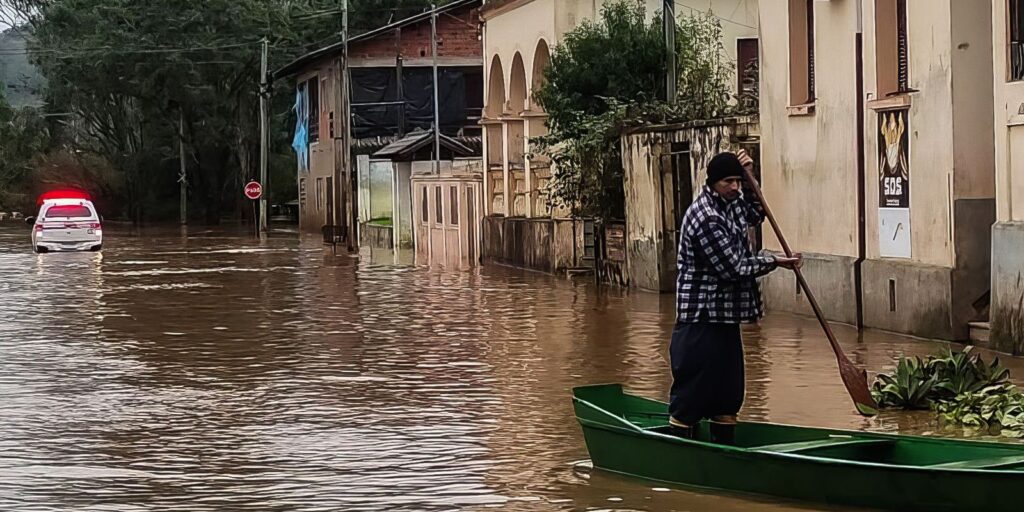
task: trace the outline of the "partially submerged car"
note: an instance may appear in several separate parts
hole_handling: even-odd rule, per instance
[[[82,198],[48,198],[42,200],[38,214],[34,219],[34,227],[31,238],[33,250],[40,253],[54,251],[98,251],[102,249],[103,235],[101,220],[92,201]]]

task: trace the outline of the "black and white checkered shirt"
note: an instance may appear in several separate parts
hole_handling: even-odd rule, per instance
[[[741,198],[729,202],[705,185],[703,190],[686,212],[681,226],[678,257],[677,304],[677,322],[738,323],[757,320],[762,314],[761,298],[756,278],[774,270],[777,265],[772,255],[753,255],[747,235],[747,227],[759,225],[764,219],[763,210]]]

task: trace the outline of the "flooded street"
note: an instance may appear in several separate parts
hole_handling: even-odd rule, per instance
[[[664,400],[670,384],[666,348],[673,319],[673,297],[603,288],[536,273],[496,267],[465,273],[395,265],[390,257],[357,259],[325,252],[318,239],[280,231],[264,243],[236,233],[193,231],[187,240],[177,230],[153,230],[135,238],[110,231],[103,253],[31,254],[24,224],[0,224],[0,510],[456,510],[793,510],[800,506],[664,489],[650,483],[593,472],[570,404],[573,385],[621,381],[634,392]],[[937,429],[929,413],[888,415],[868,420],[855,415],[826,342],[814,319],[777,315],[745,330],[748,383],[744,419],[832,427],[924,433]],[[932,353],[942,345],[870,331],[859,341],[855,329],[837,326],[837,334],[853,360],[873,372],[889,368],[897,355]],[[1008,360],[1015,379],[1024,376],[1022,360]]]

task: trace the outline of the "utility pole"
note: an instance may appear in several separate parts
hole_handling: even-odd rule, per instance
[[[187,171],[185,157],[184,140],[185,136],[184,129],[184,120],[183,113],[179,108],[179,159],[180,169],[178,181],[180,186],[180,223],[183,227],[187,225]]]
[[[675,42],[676,34],[676,27],[674,9],[674,0],[664,0],[663,15],[664,38],[665,38],[667,60],[666,65],[667,70],[666,77],[666,100],[670,103],[674,103],[677,97],[677,79],[676,46]]]
[[[440,174],[440,136],[439,107],[438,66],[436,20],[437,22],[437,9],[435,4],[431,4],[431,43],[433,75],[434,134],[435,174]]]
[[[269,190],[268,183],[269,131],[269,94],[268,71],[268,60],[269,44],[268,39],[264,36],[262,43],[260,86],[260,184],[264,187],[264,192],[259,200],[260,205],[258,230],[261,237],[266,236],[268,231],[268,221],[267,217],[268,195]]]
[[[349,96],[350,83],[349,70],[349,52],[348,41],[349,37],[348,0],[342,0],[341,10],[342,18],[342,58],[337,62],[336,69],[335,141],[335,209],[335,219],[330,219],[334,224],[345,229],[347,248],[351,253],[358,247],[357,193],[358,187],[351,165],[351,116]]]

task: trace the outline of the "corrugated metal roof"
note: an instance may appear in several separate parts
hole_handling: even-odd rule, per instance
[[[373,154],[373,158],[390,159],[410,157],[415,152],[432,144],[434,140],[434,129],[426,131],[418,130],[413,132],[400,139],[389,144]],[[459,156],[472,156],[479,153],[479,149],[476,150],[463,142],[454,138],[441,134],[440,139],[441,145]]]
[[[398,21],[347,39],[349,44],[370,39],[386,32],[430,19],[433,13],[441,14],[456,9],[475,4],[482,5],[482,0],[456,0],[450,3]],[[296,59],[275,71],[271,75],[273,80],[294,74],[301,70],[305,65],[309,63],[336,52],[340,52],[344,45],[344,41],[340,41],[308,53]]]

